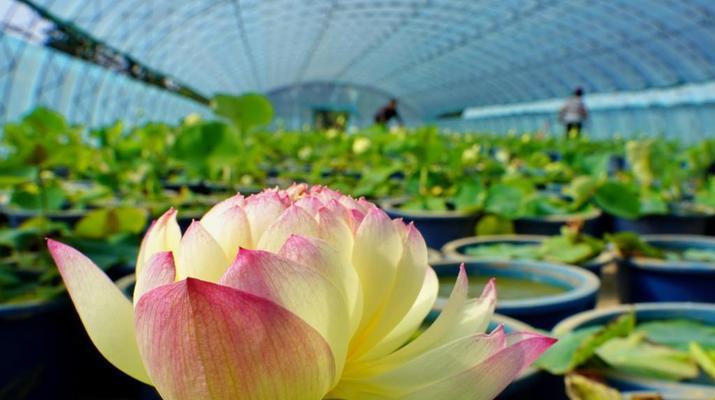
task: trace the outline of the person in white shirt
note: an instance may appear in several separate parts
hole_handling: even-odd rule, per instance
[[[588,112],[583,101],[583,90],[579,87],[574,90],[573,94],[566,102],[559,112],[559,121],[565,125],[565,128],[567,137],[579,137],[584,122],[588,119]]]

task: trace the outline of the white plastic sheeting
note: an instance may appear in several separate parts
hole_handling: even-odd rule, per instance
[[[209,96],[217,92],[271,91],[312,82],[330,82],[370,88],[409,103],[423,119],[476,106],[523,103],[566,96],[575,86],[583,86],[588,94],[647,90],[715,80],[715,0],[701,0],[361,0],[34,0],[38,5],[123,52]],[[0,21],[15,20],[14,29],[23,29],[16,16],[0,15]],[[0,4],[15,3],[19,0],[0,0]]]
[[[190,113],[198,113],[205,116],[210,115],[210,110],[188,99],[141,83],[100,67],[7,35],[0,35],[0,121],[13,121],[32,108],[41,105],[52,108],[66,115],[70,121],[91,126],[108,124],[120,119],[130,124],[137,124],[152,120],[167,121],[176,121]]]

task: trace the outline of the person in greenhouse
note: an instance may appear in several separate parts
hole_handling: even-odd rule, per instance
[[[574,90],[573,94],[566,102],[560,110],[559,115],[559,121],[565,125],[565,131],[567,138],[574,138],[579,136],[584,123],[588,117],[588,112],[583,101],[583,89],[579,87]]]
[[[387,105],[383,107],[375,114],[374,119],[375,123],[379,125],[386,125],[390,120],[394,119],[398,121],[399,125],[403,125],[403,121],[397,109],[397,100],[393,98],[389,101]]]

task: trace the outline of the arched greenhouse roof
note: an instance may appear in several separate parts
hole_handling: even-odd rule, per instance
[[[650,1],[646,0],[310,0],[42,0],[26,1],[0,0],[0,21],[3,27],[3,59],[10,60],[8,32],[26,40],[42,30],[31,18],[14,9],[15,3],[35,6],[76,27],[109,46],[207,96],[220,92],[259,91],[269,93],[300,85],[322,82],[368,88],[398,98],[423,119],[472,107],[532,102],[565,96],[576,86],[583,86],[587,93],[629,92],[706,82],[715,79],[715,1],[707,0]],[[0,66],[0,79],[18,65],[7,62]],[[50,74],[52,68],[38,66],[35,74]],[[59,68],[71,61],[50,61]],[[186,100],[167,100],[167,105]]]

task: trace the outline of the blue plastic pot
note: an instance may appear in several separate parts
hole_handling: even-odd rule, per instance
[[[164,182],[163,187],[168,190],[179,191],[185,187],[193,193],[198,194],[204,194],[204,195],[229,192],[230,188],[227,184],[205,181],[193,181],[191,182]]]
[[[621,171],[625,170],[628,166],[627,161],[624,156],[620,155],[614,155],[609,156],[608,165],[608,169],[609,175],[613,175]]]
[[[703,235],[706,233],[711,216],[707,214],[683,211],[662,215],[652,215],[642,216],[636,219],[629,219],[613,216],[611,230],[614,232],[634,232],[642,235],[655,234],[673,234],[696,235]],[[687,205],[675,207],[685,208]]]
[[[677,397],[677,393],[675,396],[664,393],[659,393],[651,391],[629,391],[627,392],[621,392],[622,397],[623,395],[623,400],[635,400],[647,398],[651,398],[656,395],[660,395],[664,400],[683,400],[683,397]],[[651,397],[646,397],[650,395]]]
[[[705,234],[709,236],[715,236],[715,216],[711,216],[707,218]]]
[[[429,247],[440,248],[447,242],[460,238],[473,235],[475,231],[475,227],[480,215],[456,211],[435,212],[431,211],[408,211],[397,208],[405,199],[391,199],[381,202],[381,208],[392,218],[402,218],[406,222],[413,222],[424,238]]]
[[[493,236],[475,236],[463,238],[445,244],[442,248],[442,252],[446,259],[459,261],[478,260],[485,261],[485,259],[478,259],[467,254],[467,249],[473,247],[485,245],[505,244],[514,245],[534,245],[539,244],[548,237],[547,236],[533,235],[495,235]],[[600,277],[602,269],[612,261],[612,256],[610,252],[605,252],[592,259],[577,265],[592,272]]]
[[[320,174],[321,178],[327,178],[331,177],[340,176],[353,179],[358,180],[362,178],[362,173],[358,171],[342,170],[336,170],[332,168],[324,168]]]
[[[20,226],[24,222],[30,219],[40,216],[39,210],[27,210],[11,208],[5,208],[0,212],[4,215],[9,227],[15,228]],[[70,226],[74,226],[77,222],[85,216],[87,212],[86,210],[52,210],[47,213],[46,216],[50,221],[65,223]]]
[[[499,277],[505,277],[530,280],[561,287],[568,289],[564,293],[537,298],[531,298],[515,300],[498,300],[496,310],[497,312],[517,319],[540,329],[551,329],[556,323],[569,316],[595,307],[600,281],[596,275],[582,268],[552,263],[536,261],[497,261],[465,261],[465,266],[468,276],[496,277],[498,293]],[[450,261],[445,261],[432,264],[438,276],[457,276],[461,262]],[[446,303],[447,298],[437,298],[431,317],[435,318]]]
[[[676,318],[697,320],[708,324],[715,325],[715,304],[695,303],[679,303],[646,303],[631,305],[625,305],[604,309],[586,312],[576,315],[561,322],[553,330],[554,334],[559,335],[590,326],[602,325],[607,323],[623,313],[634,311],[638,322]],[[620,390],[627,391],[634,391],[657,392],[664,395],[666,399],[680,400],[691,399],[715,399],[715,386],[688,382],[673,382],[647,378],[636,377],[617,371],[610,371],[604,375],[608,384]]]
[[[583,220],[583,226],[581,231],[592,236],[601,236],[604,232],[606,227],[602,212],[596,209],[586,213],[570,215],[556,215],[536,217],[524,217],[513,220],[514,230],[517,234],[534,235],[559,235],[562,227],[572,221],[579,220]]]
[[[66,296],[62,298],[47,302],[30,302],[19,304],[0,304],[0,394],[2,398],[15,399],[41,400],[59,398],[57,393],[64,393],[65,383],[62,372],[68,369],[65,360],[68,334],[66,323],[70,311],[70,303]]]
[[[430,264],[435,262],[440,261],[443,259],[443,254],[439,251],[435,249],[431,248],[428,248],[428,261]]]
[[[559,196],[563,193],[564,183],[550,182],[541,185],[537,185],[537,188],[541,191],[542,191],[553,194]]]
[[[676,261],[635,257],[635,258],[618,258],[618,292],[622,303],[686,301],[715,302],[715,263],[687,261]],[[715,250],[715,239],[703,236],[671,235],[646,235],[641,238],[649,244],[655,247],[668,250],[681,250],[692,248]]]

